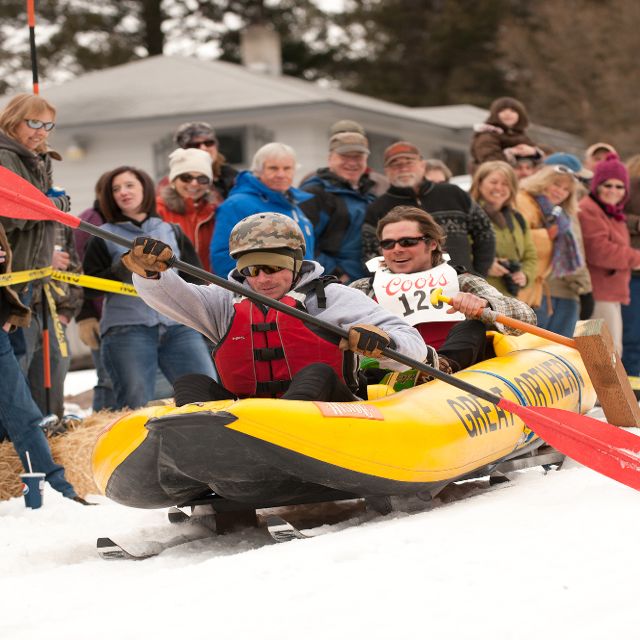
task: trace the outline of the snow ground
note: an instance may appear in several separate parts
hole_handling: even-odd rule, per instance
[[[562,470],[544,475],[540,468],[514,474],[512,484],[413,516],[394,514],[355,525],[355,521],[308,530],[318,538],[275,545],[262,530],[249,530],[196,542],[142,562],[100,560],[94,548],[97,536],[110,536],[123,541],[168,538],[179,533],[179,526],[169,524],[163,511],[136,510],[96,497],[99,506],[85,507],[64,499],[47,486],[42,510],[28,511],[20,498],[0,503],[0,592],[1,596],[0,637],[9,640],[100,639],[251,638],[287,640],[436,638],[440,640],[476,638],[537,639],[551,634],[566,639],[601,639],[619,636],[640,637],[635,591],[640,562],[633,549],[640,524],[639,493],[569,461]]]

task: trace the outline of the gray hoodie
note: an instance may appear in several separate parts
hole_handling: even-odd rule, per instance
[[[216,285],[198,285],[187,283],[171,271],[166,271],[156,280],[133,275],[133,283],[142,299],[150,306],[159,312],[200,332],[216,344],[224,337],[228,330],[234,314],[234,305],[240,298],[233,293]],[[313,288],[308,294],[305,302],[307,312],[311,315],[346,330],[357,324],[372,324],[385,331],[393,340],[397,351],[422,362],[427,357],[427,349],[419,333],[398,316],[391,314],[360,291],[333,282],[325,287],[326,308],[320,309]],[[295,288],[301,287],[322,275],[323,269],[319,263],[304,260],[301,271],[302,275]],[[388,369],[405,370],[405,366],[391,360],[381,359],[381,367]],[[250,289],[244,277],[235,270],[229,275],[229,279],[237,282]]]

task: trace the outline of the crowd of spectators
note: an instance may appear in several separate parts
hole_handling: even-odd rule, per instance
[[[469,193],[451,182],[452,171],[438,158],[427,158],[412,140],[398,140],[386,148],[381,159],[383,174],[372,171],[369,141],[363,126],[347,119],[336,122],[327,134],[327,164],[310,172],[295,187],[296,150],[281,142],[271,142],[257,150],[248,169],[238,172],[226,162],[212,125],[204,122],[187,122],[174,133],[175,148],[168,157],[169,174],[156,182],[143,170],[125,164],[107,171],[96,181],[94,203],[79,217],[132,240],[142,234],[163,241],[179,259],[227,278],[236,264],[229,253],[229,233],[238,222],[256,213],[277,212],[294,220],[304,234],[305,258],[317,261],[327,274],[345,285],[369,276],[371,260],[380,257],[380,222],[394,207],[406,206],[427,212],[444,231],[443,252],[450,264],[482,277],[501,293],[526,303],[535,311],[538,325],[571,337],[578,319],[604,318],[630,375],[640,375],[640,155],[623,164],[612,145],[600,141],[586,149],[584,161],[563,149],[551,150],[530,138],[525,105],[509,96],[493,101],[487,121],[476,126],[470,145],[472,185]],[[90,349],[98,375],[93,410],[141,407],[156,396],[163,383],[172,384],[185,373],[217,377],[206,338],[147,306],[139,297],[57,283],[46,277],[0,288],[2,384],[11,386],[0,393],[0,437],[10,437],[24,462],[24,452],[30,450],[52,485],[69,498],[77,496],[53,461],[42,428],[48,413],[64,418],[63,385],[70,358],[64,330],[75,317],[81,339]],[[131,284],[131,274],[120,264],[121,247],[50,221],[3,218],[0,228],[0,266],[3,273],[49,267]],[[56,108],[40,97],[20,93],[0,112],[0,164],[34,185],[61,211],[70,211],[70,195],[53,187],[53,164],[62,158],[47,143],[56,121]],[[52,384],[45,392],[43,358],[51,360]],[[47,355],[41,338],[46,327],[54,337]]]

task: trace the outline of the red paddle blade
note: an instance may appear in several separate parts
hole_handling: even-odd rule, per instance
[[[543,407],[524,407],[504,399],[499,402],[500,407],[518,416],[539,436],[549,444],[576,461],[606,476],[635,489],[640,491],[640,437],[608,423],[586,416],[555,408]]]
[[[3,167],[0,167],[0,216],[32,220],[47,220],[56,221],[71,227],[78,227],[81,221],[75,216],[61,211],[53,206],[49,198],[33,185],[16,174]]]

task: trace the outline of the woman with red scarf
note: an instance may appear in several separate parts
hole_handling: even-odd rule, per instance
[[[582,228],[587,264],[591,276],[595,306],[591,317],[605,319],[618,353],[622,354],[622,325],[621,304],[629,304],[631,270],[640,268],[640,250],[631,247],[624,208],[629,198],[629,177],[626,167],[613,152],[596,165],[589,193],[579,202],[579,217]]]

